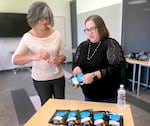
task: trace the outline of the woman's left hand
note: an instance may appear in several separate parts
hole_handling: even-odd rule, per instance
[[[93,82],[93,78],[91,73],[87,73],[86,75],[85,73],[82,79],[84,84],[91,84]]]
[[[60,64],[60,60],[59,57],[55,57],[52,62],[52,63],[54,66],[58,66]]]

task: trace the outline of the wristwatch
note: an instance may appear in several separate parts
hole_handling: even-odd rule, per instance
[[[97,77],[94,71],[92,74],[92,77],[94,81],[97,80]]]

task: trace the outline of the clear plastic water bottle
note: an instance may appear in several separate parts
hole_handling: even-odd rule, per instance
[[[51,66],[51,69],[52,73],[56,74],[57,72],[58,74],[58,67],[54,66]]]
[[[126,91],[124,87],[125,86],[121,84],[119,89],[118,90],[117,103],[119,109],[124,109],[126,105]]]
[[[58,67],[56,66],[54,66],[53,61],[49,60],[47,61],[48,63],[51,67],[50,70],[51,68],[51,72],[55,74],[59,72]]]

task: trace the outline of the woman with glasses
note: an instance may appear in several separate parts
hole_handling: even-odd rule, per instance
[[[74,56],[73,65],[73,74],[76,75],[83,73],[82,82],[83,80],[83,85],[81,85],[82,90],[85,97],[85,101],[92,101],[103,102],[116,103],[117,89],[118,89],[121,82],[121,68],[124,61],[124,57],[122,49],[118,42],[114,39],[109,37],[109,33],[107,28],[102,18],[98,15],[90,15],[85,21],[85,28],[84,32],[88,35],[87,36],[88,39],[81,43],[77,48],[76,52]]]
[[[15,52],[12,58],[12,60],[13,64],[18,65],[22,65],[27,63],[32,62],[32,71],[31,75],[33,79],[34,86],[41,100],[41,104],[43,105],[48,99],[54,97],[54,98],[63,99],[65,98],[64,92],[65,88],[64,70],[61,64],[66,60],[66,58],[64,50],[64,46],[60,32],[56,30],[53,28],[54,22],[53,14],[50,8],[45,2],[39,1],[38,2],[34,2],[29,8],[27,16],[27,20],[31,28],[28,32],[24,34],[20,42],[18,47]]]

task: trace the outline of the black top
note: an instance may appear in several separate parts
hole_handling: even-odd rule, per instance
[[[98,70],[100,70],[102,75],[102,79],[98,79],[91,84],[85,84],[81,86],[82,89],[85,96],[89,97],[91,99],[98,100],[102,100],[116,97],[117,93],[117,89],[118,89],[121,82],[121,68],[123,61],[124,63],[124,58],[122,49],[118,42],[114,39],[110,38],[107,39],[101,42],[101,43],[93,57],[89,60],[87,60],[87,57],[89,45],[90,41],[88,40],[81,43],[78,47],[74,56],[73,64],[73,68],[76,66],[80,66],[82,70],[83,74],[92,72]],[[94,51],[97,46],[98,43],[91,43],[90,57]]]

